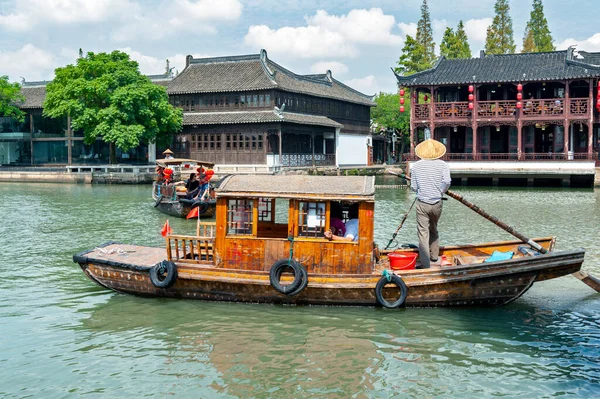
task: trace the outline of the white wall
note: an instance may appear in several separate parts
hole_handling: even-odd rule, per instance
[[[367,165],[368,154],[367,139],[368,135],[349,135],[340,133],[337,140],[336,153],[337,165],[340,166],[355,166],[353,165],[363,166]]]

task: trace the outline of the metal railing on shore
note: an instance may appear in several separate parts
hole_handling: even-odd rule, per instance
[[[598,152],[593,152],[590,154],[586,152],[580,153],[568,153],[560,152],[554,153],[551,152],[547,153],[521,153],[521,159],[518,159],[518,153],[478,153],[475,155],[471,153],[446,153],[441,159],[448,161],[456,160],[473,161],[530,161],[534,160],[555,161],[576,161],[587,160],[594,161],[598,160]],[[402,158],[406,161],[416,161],[420,159],[416,155],[404,154]]]

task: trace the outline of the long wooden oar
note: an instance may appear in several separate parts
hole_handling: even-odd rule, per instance
[[[393,234],[390,240],[384,249],[388,249],[392,243],[395,239],[398,233],[402,227],[408,216],[417,199],[417,197],[416,196],[408,210],[404,215],[402,220],[401,220],[400,224],[397,229]]]
[[[489,220],[506,231],[534,248],[541,253],[547,253],[547,250],[531,239],[518,232],[513,228],[500,220],[496,217],[489,214],[460,195],[447,189],[446,194],[462,203],[488,220]],[[597,278],[583,271],[579,271],[572,274],[577,278],[598,292],[600,292],[600,279]],[[410,177],[403,174],[398,174],[390,171],[389,173],[410,181]]]
[[[496,217],[486,212],[460,195],[447,189],[446,194],[462,203],[470,209],[472,210],[501,228],[529,245],[541,253],[547,253],[547,250],[531,239],[518,232],[511,226],[503,222]],[[400,177],[409,181],[412,179],[404,174],[398,174],[390,171],[389,173]]]

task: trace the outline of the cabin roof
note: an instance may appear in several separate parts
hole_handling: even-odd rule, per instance
[[[194,59],[192,56],[188,56],[186,68],[168,84],[168,94],[216,93],[249,91],[275,89],[356,103],[368,106],[375,106],[371,96],[362,93],[348,86],[333,78],[330,71],[319,75],[299,75],[279,65],[268,58],[265,50],[261,50],[260,54]]]
[[[218,125],[229,124],[252,123],[266,123],[283,122],[299,124],[315,125],[338,128],[342,128],[343,125],[331,119],[324,116],[294,113],[275,110],[270,110],[266,111],[242,111],[220,112],[204,112],[192,113],[188,112],[184,113],[183,125]]]
[[[224,178],[216,190],[218,197],[250,197],[285,198],[337,200],[351,200],[374,201],[375,188],[374,181],[374,176],[319,176],[297,175],[269,175],[265,176],[253,175],[232,175]]]
[[[168,159],[157,159],[156,162],[157,165],[162,166],[178,165],[185,164],[190,164],[194,163],[195,164],[209,167],[213,167],[215,164],[211,162],[208,162],[190,159],[182,158],[170,158]]]
[[[485,55],[481,58],[461,59],[447,59],[441,56],[431,69],[406,76],[395,75],[400,86],[446,85],[521,82],[548,81],[572,79],[582,79],[600,76],[600,53],[591,53],[583,51],[576,52],[572,47],[568,50],[536,53]]]

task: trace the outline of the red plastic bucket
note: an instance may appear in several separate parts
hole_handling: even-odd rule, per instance
[[[393,252],[388,254],[390,265],[391,270],[407,270],[414,269],[416,265],[416,260],[419,254],[415,252]]]

